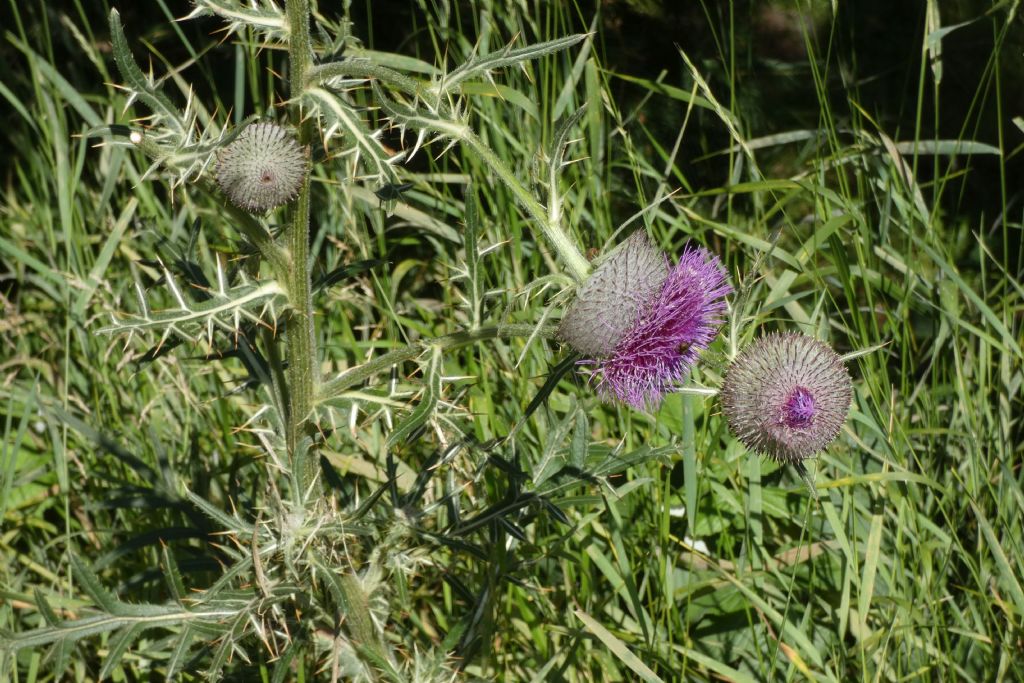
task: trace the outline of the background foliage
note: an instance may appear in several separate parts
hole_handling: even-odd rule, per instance
[[[715,388],[727,358],[762,331],[797,328],[854,353],[854,409],[840,440],[816,463],[816,500],[791,470],[749,455],[729,435],[714,398],[678,393],[655,416],[601,403],[565,366],[566,350],[540,339],[488,340],[401,364],[338,397],[319,415],[333,507],[367,511],[337,532],[337,555],[324,560],[357,571],[367,603],[339,608],[344,624],[296,615],[285,639],[195,633],[196,646],[176,627],[12,650],[36,629],[174,601],[214,584],[243,548],[224,527],[258,524],[278,475],[247,418],[264,402],[245,349],[223,334],[210,346],[97,336],[112,310],[136,310],[134,284],[161,298],[159,263],[210,273],[239,244],[217,201],[176,190],[134,149],[82,133],[132,119],[112,58],[106,2],[10,3],[2,48],[5,146],[0,234],[0,515],[2,666],[16,680],[134,680],[176,669],[196,679],[216,668],[243,681],[277,672],[320,680],[343,671],[318,668],[341,633],[373,632],[399,654],[400,677],[431,679],[462,665],[471,677],[512,680],[1020,679],[1024,620],[1022,450],[1024,307],[1021,185],[1023,32],[1018,2],[802,3],[320,2],[322,19],[350,37],[345,49],[389,53],[392,67],[425,77],[516,41],[517,46],[590,32],[576,47],[465,84],[468,122],[516,176],[541,193],[558,126],[585,104],[557,184],[577,243],[602,251],[639,226],[670,252],[695,239],[722,254],[737,290],[729,326],[692,382]],[[427,145],[398,171],[403,191],[380,198],[377,183],[348,179],[350,156],[316,167],[313,240],[325,375],[405,343],[482,324],[554,321],[564,304],[566,280],[509,191],[474,155],[443,140]],[[198,125],[237,123],[282,103],[284,54],[247,29],[228,35],[215,17],[175,23],[190,7],[161,1],[119,6],[132,50],[181,108],[189,101]],[[294,635],[320,643],[319,656],[280,667],[274,657]],[[387,129],[380,141],[387,150],[411,149],[416,134]]]

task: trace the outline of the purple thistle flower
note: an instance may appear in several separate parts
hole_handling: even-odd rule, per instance
[[[723,409],[732,432],[750,449],[783,462],[798,463],[825,449],[837,436],[847,415],[852,397],[851,380],[839,356],[827,345],[807,335],[773,333],[760,338],[741,352],[727,370],[721,393]]]
[[[600,396],[606,400],[617,399],[639,409],[656,407],[667,392],[687,377],[701,350],[707,347],[717,333],[726,306],[724,297],[731,292],[721,261],[705,249],[687,247],[676,265],[669,269],[664,255],[652,247],[642,231],[629,238],[625,247],[601,266],[581,289],[559,328],[560,337],[593,358],[582,363],[592,366],[592,379]],[[644,263],[648,268],[632,270],[623,267],[626,257],[619,257],[624,251],[631,254],[629,263]],[[656,276],[658,262],[667,272],[664,277]],[[598,296],[608,291],[614,291],[614,296]]]

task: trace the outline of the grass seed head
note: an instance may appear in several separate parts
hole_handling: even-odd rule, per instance
[[[783,462],[797,463],[822,451],[836,438],[847,415],[852,397],[852,387],[850,377],[840,357],[826,344],[806,335],[793,333],[773,333],[760,338],[741,352],[727,370],[721,393],[723,409],[731,430],[749,449]]]
[[[239,136],[219,153],[216,179],[219,186],[233,204],[252,213],[262,213],[290,202],[297,194],[308,172],[308,148],[301,147],[289,131],[273,123],[255,123],[246,127]]]

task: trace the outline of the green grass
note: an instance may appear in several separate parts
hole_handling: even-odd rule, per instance
[[[319,407],[320,449],[340,478],[329,505],[352,510],[397,473],[370,513],[336,532],[336,554],[320,558],[340,579],[323,590],[342,607],[314,630],[289,614],[290,636],[320,644],[284,669],[289,679],[330,680],[331,627],[364,649],[393,652],[403,677],[432,680],[467,657],[466,675],[488,680],[1017,680],[1024,620],[1024,429],[1024,259],[1017,168],[1021,141],[1004,91],[1016,86],[1007,55],[1021,34],[1007,19],[1019,2],[959,18],[987,37],[988,60],[972,59],[970,98],[951,103],[936,81],[937,66],[961,70],[953,31],[926,43],[928,14],[905,35],[930,56],[904,85],[901,102],[875,106],[873,73],[859,73],[845,23],[816,5],[817,31],[802,30],[803,61],[764,66],[749,38],[751,17],[729,3],[705,3],[707,36],[681,48],[659,79],[612,64],[613,32],[590,5],[479,3],[413,13],[410,40],[387,65],[414,76],[491,51],[594,30],[577,46],[468,84],[469,125],[504,165],[546,204],[551,148],[560,124],[586,104],[558,177],[565,223],[580,248],[604,250],[640,227],[671,253],[692,239],[721,253],[736,288],[729,323],[688,383],[715,388],[735,351],[769,329],[803,330],[850,354],[856,398],[843,434],[811,467],[816,497],[790,468],[750,455],[729,433],[714,397],[673,394],[655,415],[601,403],[578,376],[546,381],[568,352],[544,338],[491,338],[393,366]],[[149,113],[138,104],[126,115],[101,8],[74,2],[57,11],[13,2],[2,53],[15,63],[0,79],[8,140],[0,215],[0,558],[0,643],[8,644],[57,618],[78,623],[105,611],[106,590],[127,604],[171,604],[178,572],[187,595],[215,584],[237,549],[222,532],[236,521],[208,511],[185,491],[249,523],[266,522],[285,479],[249,419],[267,399],[240,358],[210,361],[203,342],[168,348],[151,364],[138,361],[160,336],[129,339],[97,335],[113,311],[136,311],[135,282],[158,304],[171,301],[153,261],[188,256],[210,273],[241,241],[216,199],[170,188],[165,176],[141,180],[150,163],[136,149],[80,136],[84,131]],[[384,209],[349,155],[316,168],[313,195],[315,274],[354,267],[315,301],[325,378],[413,341],[493,324],[557,322],[572,281],[510,189],[472,150],[438,141],[424,147],[397,177],[412,186]],[[281,101],[284,56],[245,31],[218,46],[217,21],[131,25],[125,27],[135,58],[159,75],[190,62],[162,85],[178,107],[193,83],[198,125],[236,123]],[[95,680],[119,639],[109,632],[62,648],[0,649],[0,671],[16,680]],[[162,674],[184,640],[175,627],[144,632],[108,674],[115,681]],[[251,635],[238,642],[252,663],[225,648],[224,672],[247,681],[276,671],[268,645]],[[200,679],[220,654],[214,636],[197,631],[182,665],[188,680]],[[794,92],[800,127],[760,106],[775,80]],[[351,27],[365,49],[391,50],[395,41],[378,19]],[[268,554],[266,574],[291,576],[287,553]],[[978,175],[989,180],[992,202],[972,201]],[[372,91],[359,89],[352,102],[373,105]],[[557,472],[563,464],[579,465],[586,477]],[[233,591],[260,582],[254,570]]]

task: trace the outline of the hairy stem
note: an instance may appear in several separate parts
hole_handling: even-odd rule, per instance
[[[483,161],[489,166],[491,170],[507,187],[540,227],[548,242],[577,281],[582,282],[586,280],[591,270],[590,264],[582,253],[557,220],[553,219],[545,208],[493,151],[468,129],[461,138],[462,142]]]
[[[318,393],[317,400],[322,401],[336,397],[349,388],[368,379],[377,373],[400,363],[414,359],[429,348],[438,347],[444,350],[456,348],[480,341],[498,338],[507,338],[536,336],[548,339],[555,334],[556,326],[538,326],[531,324],[504,324],[459,332],[418,342],[389,352],[375,359],[344,371],[332,379],[322,384]]]
[[[287,445],[291,463],[294,494],[304,500],[314,476],[313,463],[306,438],[309,426],[307,420],[312,409],[319,373],[316,344],[316,329],[312,303],[312,290],[309,251],[310,197],[310,179],[307,175],[293,208],[287,238],[291,267],[288,280],[288,293],[292,311],[286,334],[287,377],[289,404],[287,419]],[[289,31],[289,71],[291,100],[290,117],[297,130],[300,144],[309,145],[312,135],[313,121],[303,121],[299,100],[311,62],[312,51],[309,30],[309,0],[287,0],[286,8]]]
[[[334,78],[344,78],[375,79],[386,83],[391,87],[406,94],[414,96],[422,95],[422,89],[416,80],[391,69],[374,63],[367,59],[349,58],[343,60],[315,66],[307,73],[307,85],[320,85]]]

